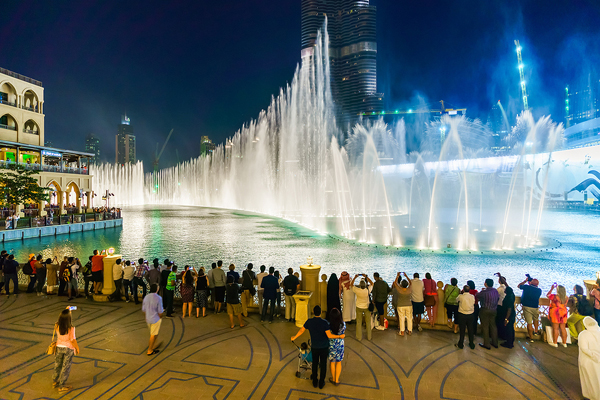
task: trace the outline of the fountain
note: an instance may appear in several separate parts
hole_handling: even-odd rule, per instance
[[[406,155],[406,129],[403,120],[390,127],[381,120],[358,122],[343,143],[344,134],[336,125],[329,81],[328,38],[326,33],[320,36],[313,56],[304,58],[292,81],[257,118],[245,125],[209,156],[199,157],[155,173],[144,174],[142,164],[120,166],[104,165],[93,168],[95,193],[100,193],[107,189],[115,194],[113,203],[121,205],[165,204],[226,208],[255,212],[286,219],[319,232],[359,243],[442,251],[508,250],[533,247],[546,244],[539,236],[545,200],[563,196],[587,170],[583,165],[582,149],[555,151],[562,133],[562,125],[556,125],[547,116],[536,121],[528,111],[522,114],[512,135],[518,135],[524,144],[514,156],[490,157],[474,149],[490,133],[484,125],[461,116],[445,116],[427,126],[425,133],[436,139],[430,143],[441,148],[438,160],[432,160],[430,152],[410,154],[411,164]],[[586,151],[598,159],[598,148]]]

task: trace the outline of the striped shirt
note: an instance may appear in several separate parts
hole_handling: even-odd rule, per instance
[[[477,299],[480,303],[482,309],[488,309],[494,311],[496,311],[498,304],[499,298],[499,294],[497,290],[493,288],[485,288],[480,291],[476,296]]]

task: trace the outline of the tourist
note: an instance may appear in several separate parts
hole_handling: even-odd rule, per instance
[[[206,318],[206,310],[208,303],[208,296],[209,280],[202,266],[199,271],[198,276],[196,281],[197,313],[196,317],[199,318],[200,309],[202,309],[202,316]]]
[[[235,266],[233,263],[229,265],[229,270],[226,275],[227,277],[231,276],[234,278],[234,282],[237,283],[239,283],[239,277],[240,279],[239,272],[238,274],[235,270]]]
[[[232,330],[235,326],[234,321],[234,315],[237,315],[239,322],[241,328],[245,326],[242,320],[242,309],[240,304],[239,295],[241,291],[240,285],[235,281],[235,276],[231,275],[227,277],[227,285],[226,289],[227,295],[226,297],[227,301],[227,312],[229,316],[230,323],[230,327]]]
[[[149,348],[148,346],[147,355],[149,356],[154,355],[160,351],[154,347],[155,342],[159,332],[161,324],[161,319],[164,315],[161,297],[157,293],[159,285],[153,284],[150,287],[150,294],[143,298],[142,310],[145,314],[145,319],[150,331]]]
[[[413,278],[411,282],[411,301],[413,309],[413,325],[419,330],[417,331],[422,331],[422,327],[420,325],[422,315],[425,311],[424,292],[424,286],[423,281],[419,279],[419,273],[414,273]]]
[[[225,301],[226,279],[226,275],[222,268],[222,262],[220,259],[217,263],[217,268],[213,270],[212,278],[212,282],[214,282],[215,288],[215,313],[220,313],[221,311],[222,305]]]
[[[342,299],[343,304],[342,313],[343,320],[347,323],[352,321],[356,319],[356,297],[352,288],[350,275],[344,270],[341,274],[339,281],[339,295]]]
[[[590,293],[591,298],[593,299],[594,307],[594,315],[596,320],[600,325],[600,278],[598,278]]]
[[[471,289],[470,285],[465,285],[461,293],[457,298],[458,305],[459,307],[457,317],[460,335],[458,343],[456,345],[459,349],[463,349],[464,345],[465,330],[468,329],[469,345],[471,349],[475,349],[474,338],[476,322],[474,322],[474,313],[476,301],[475,296],[470,293]]]
[[[326,290],[327,298],[327,306],[326,310],[327,310],[325,318],[330,321],[329,314],[333,308],[338,310],[341,309],[341,306],[339,294],[339,281],[336,274],[332,273],[329,278],[327,282],[327,292]]]
[[[278,285],[276,293],[276,312],[275,314],[277,318],[281,317],[281,294],[282,278],[280,275],[278,270],[277,269],[274,273],[275,278],[277,279]]]
[[[56,286],[58,282],[57,277],[59,267],[56,255],[53,259],[46,259],[47,277],[47,295],[54,295],[53,291]]]
[[[253,302],[253,297],[256,292],[253,282],[255,278],[254,272],[252,271],[253,267],[253,263],[248,263],[247,267],[242,273],[242,288],[241,301],[242,313],[244,317],[248,317],[248,307],[252,306]]]
[[[68,262],[69,264],[67,269],[69,269],[71,273],[67,284],[68,290],[69,300],[73,300],[72,299],[79,296],[78,289],[78,271],[81,267],[81,263],[80,263],[78,258],[69,257]]]
[[[163,308],[167,309],[166,308],[166,296],[164,292],[165,289],[167,285],[168,278],[171,272],[172,267],[172,263],[167,259],[165,259],[163,264],[160,267],[160,279],[159,292],[162,293],[163,304]]]
[[[583,319],[587,316],[593,317],[594,313],[594,309],[584,294],[584,289],[579,285],[575,285],[573,289],[574,294],[569,297],[568,306],[570,310],[570,315],[567,320],[567,328],[572,339],[578,339],[578,334],[585,329],[583,325]]]
[[[211,269],[207,272],[206,272],[209,283],[210,297],[210,301],[211,305],[215,310],[216,313],[215,300],[216,295],[214,283],[213,274],[217,267],[217,263],[212,263],[211,265]]]
[[[160,269],[160,264],[158,263],[158,259],[154,259],[152,268],[150,268],[147,274],[147,279],[148,285],[156,284],[158,288],[160,285],[161,274]]]
[[[541,296],[542,292],[540,288],[538,288],[539,282],[537,279],[533,279],[526,273],[526,279],[517,286],[522,292],[521,301],[523,313],[527,326],[528,336],[528,340],[533,341],[534,333],[539,335],[539,299]]]
[[[24,265],[22,270],[23,274],[29,276],[29,281],[26,293],[33,293],[35,290],[35,285],[37,277],[36,265],[36,258],[35,254],[30,254],[28,262]]]
[[[3,265],[3,270],[5,282],[5,291],[7,296],[10,296],[9,285],[12,280],[13,283],[13,292],[16,296],[19,292],[18,284],[17,271],[19,266],[18,262],[14,260],[14,255],[10,254],[6,260]]]
[[[7,258],[8,254],[6,250],[2,250],[1,252],[0,250],[0,292],[1,294],[4,289],[5,283],[3,269],[4,262]]]
[[[42,261],[42,256],[41,254],[36,257],[36,262],[35,266],[36,272],[36,288],[37,296],[43,296],[43,288],[46,282],[47,269],[45,264]]]
[[[75,328],[72,324],[72,318],[70,310],[68,306],[67,309],[63,310],[54,326],[53,336],[57,335],[55,354],[55,365],[52,379],[54,388],[58,388],[58,392],[68,392],[73,387],[65,385],[70,373],[73,355],[78,355],[80,351],[76,339]]]
[[[329,339],[329,357],[332,378],[330,378],[330,382],[337,386],[340,384],[340,378],[342,363],[344,356],[344,341],[343,337],[338,339]],[[329,316],[330,318],[330,330],[333,335],[345,335],[346,325],[343,320],[340,311],[337,309],[332,309]]]
[[[557,283],[555,282],[547,293],[547,297],[550,302],[550,307],[548,312],[548,316],[552,324],[553,340],[551,343],[548,339],[549,344],[554,347],[558,347],[558,337],[560,332],[563,347],[567,347],[567,338],[566,325],[568,317],[567,305],[568,299],[564,286],[555,284]],[[553,294],[554,288],[557,288],[557,295]]]
[[[593,400],[600,400],[600,329],[597,322],[591,317],[585,317],[583,322],[585,327],[584,331],[580,333],[578,342],[579,352],[579,357],[578,361],[580,379],[583,397]]]
[[[411,300],[412,295],[411,281],[405,271],[403,274],[406,279],[402,279],[399,271],[393,284],[396,301],[394,305],[397,311],[399,325],[399,329],[398,333],[400,336],[404,336],[406,330],[410,336],[412,334],[413,324],[413,317],[412,312],[413,308]]]
[[[167,317],[173,317],[173,308],[174,292],[176,287],[177,275],[177,266],[175,265],[170,266],[170,271],[167,280],[164,292],[166,299],[166,306],[165,308]]]
[[[447,324],[449,328],[453,330],[455,334],[458,333],[457,315],[458,311],[458,303],[457,298],[460,293],[460,290],[457,286],[458,282],[456,278],[451,278],[451,282],[445,286],[444,291],[445,302],[444,305],[446,309],[447,319]]]
[[[496,317],[498,301],[498,291],[493,287],[494,281],[489,278],[484,283],[485,287],[476,295],[476,299],[480,302],[480,309],[479,316],[481,321],[484,344],[480,343],[479,345],[484,348],[490,350],[490,336],[491,338],[491,345],[496,348],[498,347],[498,340],[496,322]]]
[[[505,332],[505,328],[504,322],[506,315],[506,311],[503,306],[503,302],[505,294],[504,293],[505,288],[508,286],[505,278],[498,272],[494,275],[498,276],[498,286],[497,290],[499,295],[499,300],[497,308],[496,323],[498,334],[499,339],[506,340]]]
[[[317,305],[313,310],[314,317],[307,320],[304,325],[291,340],[293,341],[300,336],[307,330],[309,331],[311,340],[312,364],[312,374],[313,386],[322,389],[325,384],[326,371],[329,346],[329,339],[344,339],[346,334],[337,335],[333,335],[330,329],[330,325],[328,321],[321,318],[321,307]]]
[[[477,322],[479,318],[479,304],[476,299],[474,307],[473,320],[473,331],[476,335],[478,326]],[[478,293],[474,281],[468,279],[467,284],[470,288],[469,293],[475,297]]]
[[[391,289],[387,283],[380,276],[378,272],[374,272],[374,282],[372,292],[373,301],[374,301],[378,316],[379,320],[379,324],[375,329],[381,330],[385,330],[386,328],[384,324],[386,313],[386,304],[388,299],[388,295],[391,291]]]
[[[103,287],[103,282],[104,278],[103,274],[104,264],[103,260],[106,256],[105,249],[99,254],[98,250],[94,250],[92,260],[92,275],[94,282],[94,294],[98,295],[101,294]]]
[[[285,311],[285,318],[290,322],[295,322],[295,310],[296,310],[294,297],[293,297],[300,288],[300,283],[298,279],[293,274],[293,269],[288,267],[288,276],[285,277],[283,281],[283,287],[284,291],[286,308]]]
[[[145,285],[144,279],[148,274],[148,266],[146,261],[142,258],[140,258],[137,265],[133,279],[133,294],[135,305],[139,304],[139,298],[138,287],[141,287],[143,291],[143,295],[142,300],[146,296],[147,292],[146,283]]]
[[[188,312],[188,318],[192,317],[191,316],[192,309],[194,298],[195,289],[194,284],[194,278],[192,272],[186,264],[185,269],[186,269],[182,277],[182,282],[180,290],[182,302],[183,304],[182,308],[183,314],[182,318],[186,317],[186,308]]]
[[[265,320],[269,303],[271,304],[270,311],[269,319],[269,323],[272,323],[274,312],[277,293],[277,289],[279,288],[279,283],[277,279],[274,275],[274,267],[269,267],[269,274],[262,278],[261,288],[263,289],[263,306],[261,314],[261,323]]]
[[[117,259],[115,263],[112,268],[112,275],[115,287],[114,291],[109,297],[109,301],[122,301],[121,295],[122,283],[123,272],[122,259]]]
[[[260,267],[260,271],[261,272],[256,275],[258,290],[258,295],[259,309],[262,313],[263,305],[263,296],[264,290],[261,285],[262,285],[262,279],[269,274],[265,272],[266,268],[265,265],[261,265]]]
[[[133,266],[129,260],[127,260],[123,269],[123,285],[126,302],[130,302],[129,294],[130,290],[133,296],[133,281],[135,274],[136,269],[135,264]]]
[[[352,289],[356,296],[356,337],[360,342],[362,339],[362,322],[364,317],[366,323],[367,339],[370,341],[372,337],[371,318],[371,311],[369,310],[370,300],[370,295],[374,284],[366,274],[356,274],[351,283]],[[364,277],[360,281],[359,286],[355,286],[354,284],[358,276]]]
[[[500,345],[506,348],[513,348],[515,336],[515,322],[516,318],[515,301],[515,297],[513,289],[505,284],[503,304],[501,309],[503,313],[504,320],[502,322],[504,337],[505,342]]]
[[[423,281],[424,289],[424,299],[425,305],[430,327],[433,328],[437,317],[437,308],[438,300],[437,285],[436,281],[431,278],[431,274],[427,271],[426,277]]]
[[[68,256],[64,256],[59,269],[59,281],[58,296],[64,296],[65,294],[65,290],[67,287],[67,282],[64,277],[65,275],[65,269],[67,269],[69,264],[68,260]]]
[[[92,285],[92,289],[93,291],[93,287],[94,281],[93,283],[92,266],[92,260],[93,256],[89,256],[88,261],[82,268],[81,271],[82,274],[84,279],[84,292],[85,298],[89,298],[89,291],[90,281]]]

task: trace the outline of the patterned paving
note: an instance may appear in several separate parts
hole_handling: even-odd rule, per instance
[[[205,318],[181,319],[180,313],[173,319],[164,320],[159,337],[162,351],[152,358],[145,355],[148,333],[140,307],[130,303],[96,303],[80,299],[73,302],[80,308],[73,312],[81,354],[75,358],[69,382],[75,389],[64,395],[51,388],[53,357],[44,354],[51,337],[52,326],[60,311],[67,304],[64,298],[21,295],[0,298],[0,399],[7,399],[224,399],[495,399],[569,399],[581,398],[577,365],[577,346],[555,349],[545,344],[520,341],[514,349],[472,350],[454,348],[455,334],[438,331],[415,332],[412,337],[399,337],[391,329],[384,332],[374,331],[372,342],[355,340],[355,325],[349,326],[340,386],[336,387],[328,383],[323,390],[314,389],[310,381],[296,377],[297,351],[289,339],[297,330],[293,325],[282,320],[261,324],[257,315],[251,315],[245,328],[230,329],[227,314],[211,315]]]

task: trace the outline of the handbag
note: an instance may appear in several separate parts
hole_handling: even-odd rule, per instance
[[[374,310],[375,305],[374,304],[371,297],[371,293],[369,291],[369,304],[368,308],[369,312],[373,312]],[[367,289],[368,291],[368,287],[367,285]]]
[[[455,287],[452,291],[448,297],[449,299],[455,291],[456,289],[457,291],[457,287]],[[451,305],[447,302],[447,298],[445,301],[445,307],[447,308],[448,305]]]
[[[54,339],[55,334],[56,330],[56,326],[55,326],[53,331],[53,335],[51,344],[48,346],[46,354],[48,355],[52,355],[55,354],[56,350],[57,343]]]
[[[246,289],[250,292],[251,296],[255,296],[256,292],[256,289],[254,285],[251,286]],[[245,270],[243,274],[247,274],[247,270],[246,272]],[[251,278],[249,275],[248,278]]]
[[[435,305],[435,299],[433,295],[431,295],[425,294],[424,300],[425,306],[430,307]]]

